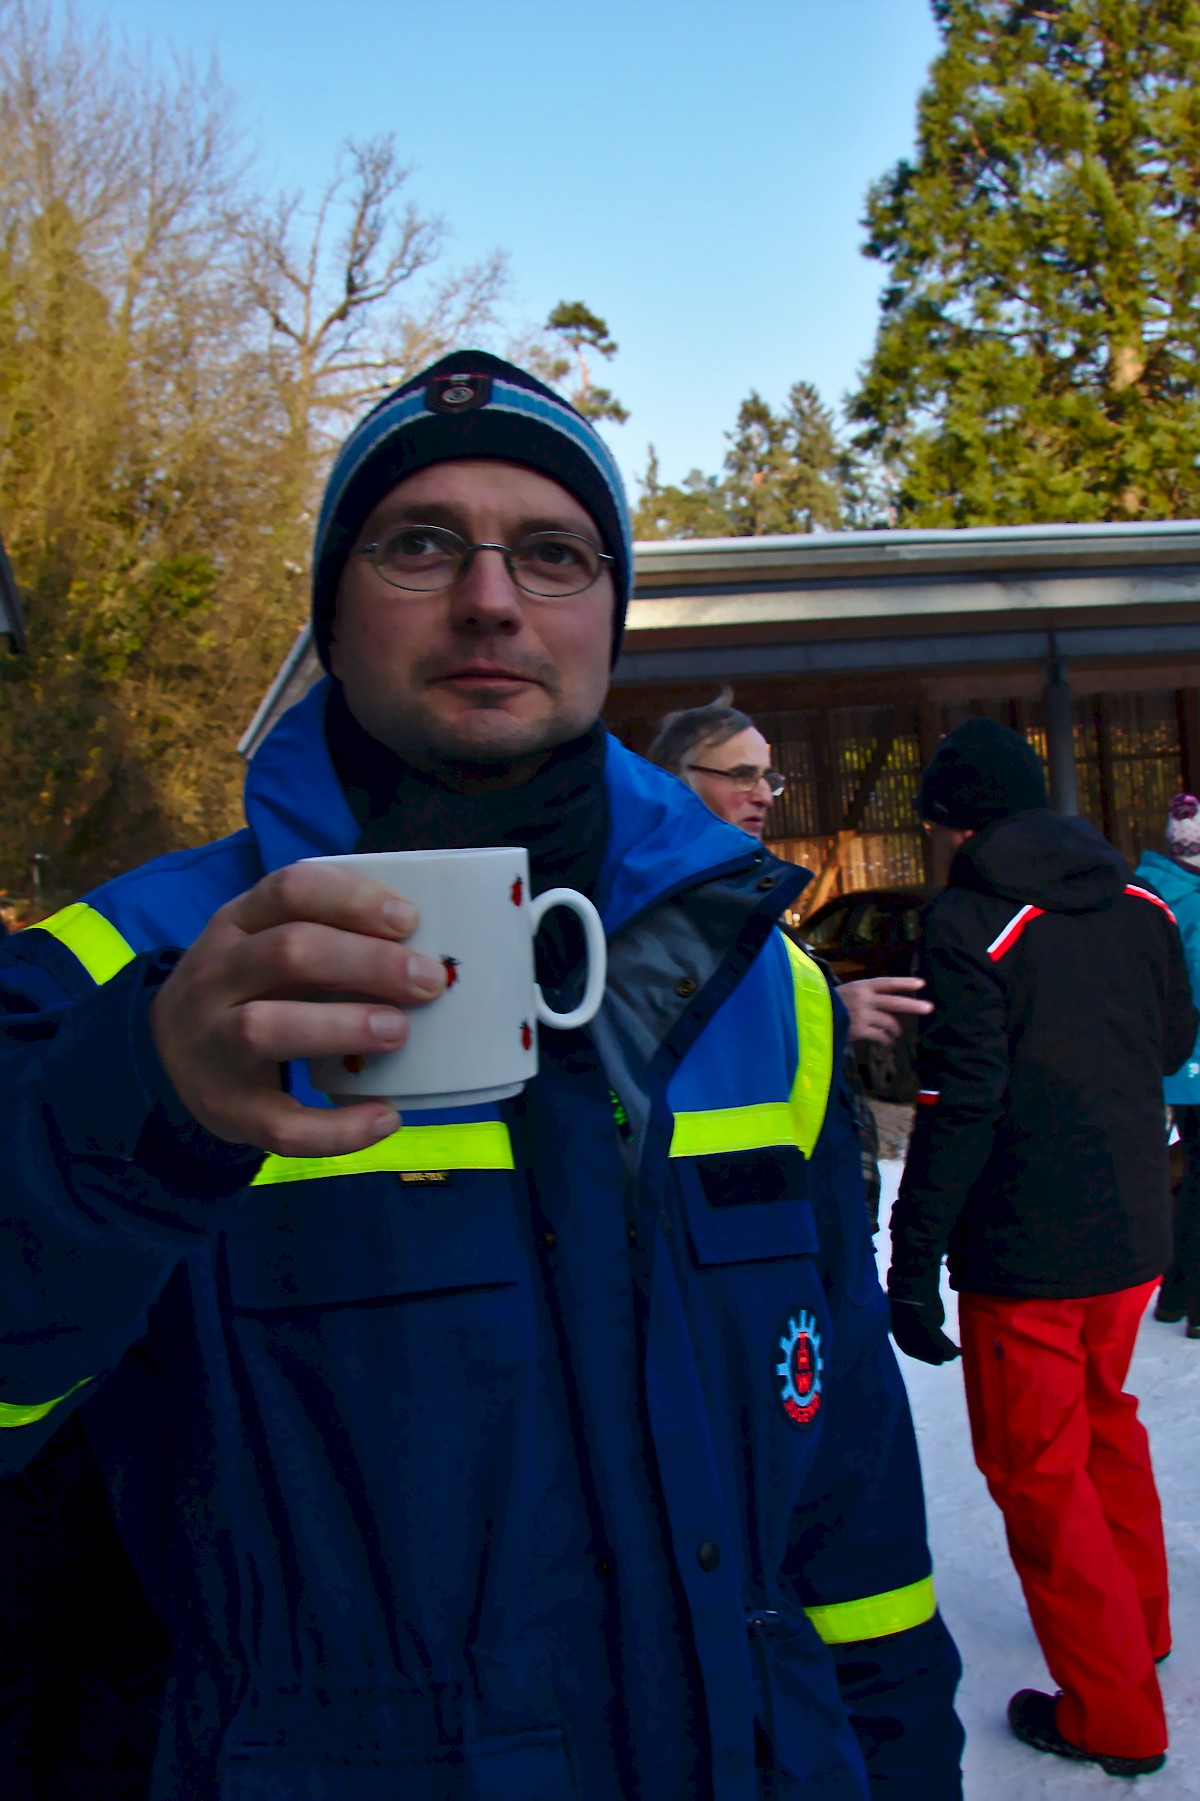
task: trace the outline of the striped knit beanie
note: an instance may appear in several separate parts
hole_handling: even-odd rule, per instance
[[[394,390],[358,423],[339,451],[327,484],[316,531],[313,562],[313,637],[323,665],[329,668],[329,644],[338,585],[349,550],[371,510],[399,481],[428,466],[451,459],[486,458],[519,464],[555,480],[582,504],[595,523],[604,549],[612,556],[615,600],[612,660],[618,654],[632,582],[632,536],[628,506],[616,461],[592,425],[563,399],[530,374],[484,351],[464,350],[447,355]]]
[[[1165,835],[1168,853],[1176,861],[1200,870],[1200,799],[1189,793],[1181,793],[1174,796],[1169,803]]]

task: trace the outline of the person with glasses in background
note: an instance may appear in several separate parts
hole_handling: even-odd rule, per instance
[[[647,753],[648,759],[682,778],[717,816],[762,839],[769,807],[783,792],[787,779],[771,766],[771,748],[749,716],[732,706],[732,689],[723,688],[715,703],[667,715]]]
[[[784,791],[787,778],[772,766],[770,745],[749,716],[732,705],[732,689],[724,688],[713,703],[667,715],[647,753],[648,760],[680,777],[719,818],[762,840],[769,807]],[[849,1016],[849,1040],[891,1043],[902,1033],[904,1017],[929,1014],[932,1004],[919,996],[925,982],[917,976],[864,978],[838,985],[837,993]]]

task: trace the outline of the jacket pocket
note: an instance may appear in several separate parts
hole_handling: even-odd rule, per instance
[[[558,1730],[543,1729],[451,1747],[371,1752],[288,1751],[277,1747],[230,1746],[226,1750],[219,1787],[220,1801],[561,1801],[578,1801],[579,1791],[573,1779],[562,1734]]]
[[[249,1201],[239,1223],[223,1236],[231,1299],[235,1310],[251,1311],[332,1306],[516,1283],[526,1269],[514,1209],[511,1173],[500,1171],[456,1171],[445,1185],[414,1186],[389,1175],[338,1177],[281,1186]]]
[[[219,1801],[492,1801],[578,1801],[554,1694],[539,1660],[541,1645],[508,1645],[506,1657],[489,1659],[475,1648],[476,1681],[481,1682],[488,1715],[481,1715],[475,1683],[446,1682],[428,1687],[364,1676],[356,1683],[332,1674],[323,1681],[265,1681],[251,1693],[228,1728],[220,1756]]]
[[[807,1191],[807,1170],[800,1151],[784,1146],[751,1152],[718,1154],[676,1161],[690,1248],[696,1264],[704,1266],[813,1255],[818,1247],[817,1227]]]

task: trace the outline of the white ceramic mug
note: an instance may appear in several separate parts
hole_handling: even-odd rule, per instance
[[[312,860],[371,876],[414,904],[420,919],[406,946],[443,961],[449,982],[441,997],[408,1009],[409,1036],[401,1048],[358,1056],[326,1056],[309,1060],[314,1086],[342,1105],[372,1097],[393,1101],[401,1111],[470,1106],[498,1100],[518,1092],[538,1072],[538,1024],[563,1030],[587,1024],[599,1008],[606,981],[606,944],[603,926],[591,901],[571,888],[555,888],[531,900],[527,851],[519,847],[351,854]],[[547,1005],[534,977],[534,937],[547,911],[562,906],[577,914],[583,928],[587,958],[586,988],[578,1007],[558,1014]]]

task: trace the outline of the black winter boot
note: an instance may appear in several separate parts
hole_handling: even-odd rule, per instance
[[[1165,1753],[1139,1758],[1128,1758],[1100,1752],[1091,1752],[1067,1740],[1058,1729],[1056,1722],[1056,1705],[1058,1696],[1028,1689],[1017,1692],[1008,1703],[1008,1720],[1014,1734],[1034,1749],[1053,1753],[1072,1760],[1093,1762],[1111,1776],[1134,1777],[1159,1770],[1165,1762]]]

